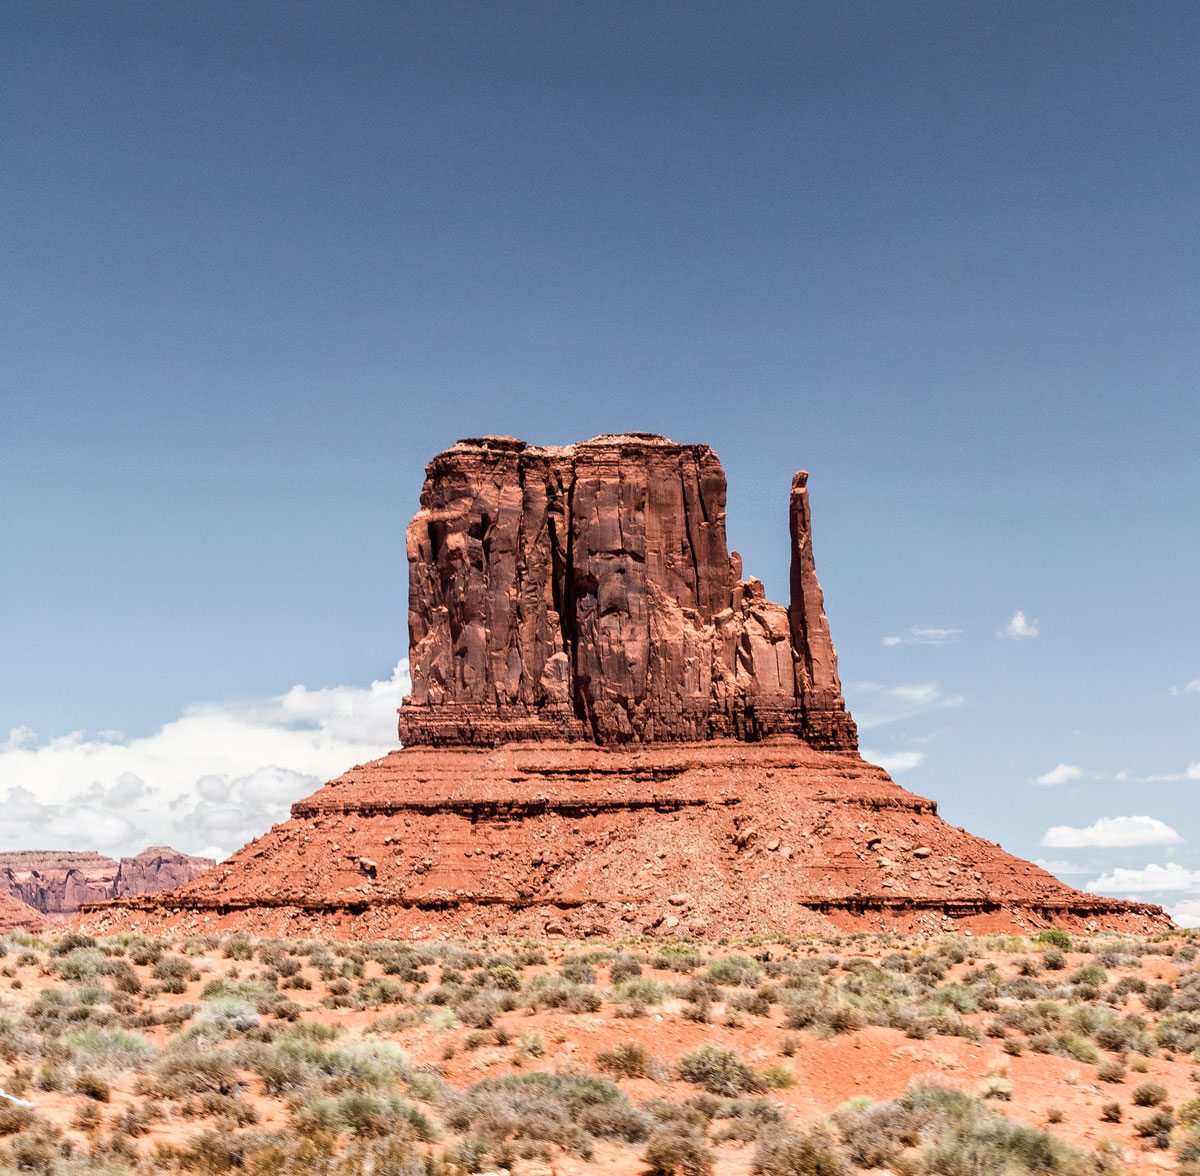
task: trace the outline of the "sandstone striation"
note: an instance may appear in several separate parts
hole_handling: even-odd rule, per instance
[[[100,902],[119,897],[143,895],[171,889],[189,881],[216,864],[212,859],[185,855],[167,847],[150,847],[137,856],[115,860],[93,851],[32,851],[0,852],[0,890],[43,914],[56,915],[73,914],[82,904]]]
[[[626,935],[738,935],[864,929],[932,932],[1103,928],[1145,932],[1171,925],[1159,907],[1089,896],[938,817],[935,803],[904,790],[858,755],[855,726],[846,710],[814,562],[806,474],[796,474],[790,496],[791,581],[787,608],[770,602],[725,543],[725,476],[712,450],[636,433],[551,450],[500,437],[463,441],[433,459],[408,536],[411,691],[399,714],[403,749],[351,770],[293,806],[291,817],[205,875],[173,892],[85,907],[80,922],[86,929],[199,932],[229,929],[303,936]]]
[[[45,929],[46,921],[42,914],[0,890],[0,935],[19,929],[37,933]]]

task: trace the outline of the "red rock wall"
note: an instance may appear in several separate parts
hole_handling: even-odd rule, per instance
[[[37,851],[0,853],[0,890],[37,911],[47,914],[71,914],[87,903],[101,902],[117,897],[147,894],[174,888],[194,878],[215,864],[212,859],[188,856],[165,847],[153,847],[134,857],[117,861],[94,852],[49,852]]]
[[[758,580],[741,581],[740,557],[727,551],[725,528],[726,481],[718,458],[706,445],[678,445],[655,435],[622,435],[562,448],[532,448],[506,437],[462,441],[430,462],[418,514],[408,528],[410,660],[413,688],[400,713],[400,736],[405,745],[490,746],[516,739],[590,740],[603,744],[724,738],[752,740],[779,733],[796,734],[819,747],[854,749],[855,726],[846,712],[813,561],[806,489],[801,475],[792,499],[793,567],[791,608],[767,602]]]

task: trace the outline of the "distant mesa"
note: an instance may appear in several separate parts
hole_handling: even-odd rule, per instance
[[[1049,926],[1146,932],[1172,925],[1160,907],[1089,896],[938,817],[935,803],[906,791],[858,754],[855,724],[846,709],[814,561],[807,475],[795,475],[788,504],[791,574],[788,606],[773,604],[726,545],[724,472],[713,450],[636,432],[602,437],[564,448],[535,447],[505,436],[462,440],[429,463],[418,512],[407,528],[411,693],[399,711],[400,750],[347,772],[292,808],[292,816],[212,870],[172,892],[84,905],[77,923],[87,929],[198,932],[241,929],[263,934],[346,937],[728,935],[854,930],[1020,932]]]
[[[182,885],[215,865],[212,859],[186,855],[167,847],[150,847],[138,855],[115,860],[92,851],[34,851],[0,852],[0,891],[41,916],[73,915],[82,904],[155,893]]]

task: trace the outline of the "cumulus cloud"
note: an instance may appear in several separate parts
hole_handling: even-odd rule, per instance
[[[1035,858],[1032,863],[1055,875],[1077,875],[1089,872],[1087,868],[1082,867],[1078,864],[1061,859],[1047,859]]]
[[[904,683],[888,686],[872,682],[850,684],[846,689],[859,729],[864,730],[913,717],[926,711],[962,706],[966,700],[960,695],[944,695],[935,683]]]
[[[877,765],[890,774],[909,770],[916,767],[926,758],[923,752],[911,750],[888,753],[877,752],[864,748],[861,752],[862,757],[869,762]]]
[[[1118,896],[1131,893],[1151,893],[1169,891],[1200,894],[1200,870],[1190,869],[1177,863],[1153,864],[1137,869],[1119,867],[1112,869],[1087,883],[1085,889],[1097,893]]]
[[[1060,762],[1055,768],[1034,778],[1035,784],[1050,786],[1059,784],[1078,779],[1084,775],[1080,767]]]
[[[1032,638],[1040,635],[1039,621],[1035,620],[1030,623],[1023,610],[1017,610],[1009,621],[1005,628],[999,635],[1012,639]]]
[[[1170,687],[1169,693],[1174,696],[1178,696],[1186,694],[1200,694],[1200,677],[1189,681],[1182,686],[1174,686]]]
[[[1179,927],[1191,928],[1200,926],[1200,899],[1188,899],[1167,908],[1168,912]]]
[[[1184,839],[1172,828],[1160,820],[1146,815],[1098,818],[1095,823],[1087,827],[1055,826],[1048,829],[1040,842],[1041,846],[1048,848],[1115,848],[1154,845],[1181,845]]]
[[[14,728],[0,748],[0,808],[5,818],[0,829],[0,849],[37,848],[95,849],[112,854],[134,853],[151,843],[171,843],[182,850],[222,857],[287,815],[288,806],[327,779],[396,747],[396,710],[409,687],[407,661],[400,662],[390,677],[364,687],[344,686],[316,689],[297,686],[280,696],[245,704],[195,705],[148,736],[129,739],[112,730],[90,735],[79,730],[41,742],[26,728]]]
[[[912,645],[945,645],[957,640],[961,636],[963,631],[957,628],[927,628],[911,627],[902,635],[884,637],[883,643],[885,646]]]

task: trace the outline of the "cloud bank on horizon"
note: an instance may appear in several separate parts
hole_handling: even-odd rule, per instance
[[[5,814],[0,849],[93,849],[116,856],[135,853],[151,844],[170,844],[186,852],[222,858],[287,816],[290,804],[312,792],[322,781],[398,747],[395,713],[409,687],[408,662],[400,660],[390,678],[363,687],[345,686],[311,689],[299,684],[280,696],[243,704],[199,704],[145,737],[127,738],[118,732],[74,733],[40,742],[30,728],[15,727],[0,747],[0,804]]]

